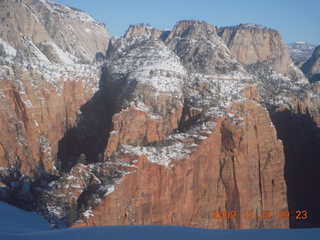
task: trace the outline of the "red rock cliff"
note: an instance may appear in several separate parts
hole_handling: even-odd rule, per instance
[[[288,221],[277,219],[277,210],[287,210],[286,197],[286,187],[283,175],[284,155],[281,141],[277,140],[275,129],[270,121],[267,111],[253,100],[243,104],[234,104],[232,110],[242,112],[234,118],[222,117],[215,120],[215,126],[213,132],[206,135],[198,144],[188,156],[182,159],[173,159],[169,166],[165,166],[156,164],[149,161],[146,155],[123,154],[119,157],[124,161],[137,160],[135,169],[121,179],[121,182],[115,185],[114,192],[108,194],[88,218],[84,217],[82,223],[76,223],[74,227],[86,226],[159,224],[168,225],[179,225],[210,228],[288,228]],[[238,219],[220,220],[212,219],[214,210],[234,210],[239,214],[243,211],[254,211],[254,217],[250,219],[243,215]],[[258,217],[261,210],[272,210],[275,215],[269,219],[262,220]],[[195,140],[185,139],[187,145],[192,145]]]

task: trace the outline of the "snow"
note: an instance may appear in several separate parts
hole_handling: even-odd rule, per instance
[[[75,59],[75,57],[71,55],[64,51],[56,45],[57,44],[53,42],[50,42],[46,43],[42,43],[42,45],[51,47],[52,50],[55,55],[59,60],[62,64],[73,64],[74,62],[71,58]]]
[[[175,143],[168,146],[158,147],[149,146],[147,147],[138,146],[124,145],[122,147],[122,151],[123,151],[128,154],[135,155],[139,156],[146,155],[148,160],[152,163],[165,166],[168,167],[173,159],[181,159],[188,158],[188,154],[189,154],[193,151],[184,144],[180,142],[175,142]]]
[[[50,62],[46,56],[42,53],[30,39],[26,37],[22,37],[22,39],[24,43],[28,48],[32,57],[31,58],[32,61],[37,61],[43,63],[50,63]]]
[[[93,212],[91,211],[93,210],[88,209],[90,210],[85,211],[83,214],[84,217],[87,218],[94,216]]]
[[[38,2],[40,2],[49,10],[51,14],[56,14],[65,17],[77,20],[78,21],[80,21],[98,25],[102,25],[101,24],[94,20],[95,19],[88,14],[79,10],[71,9],[70,7],[56,3],[52,1],[48,0],[41,0]],[[32,5],[29,6],[35,11],[37,9]]]
[[[112,185],[108,187],[107,188],[106,193],[103,195],[106,196],[112,193],[113,191],[114,193],[115,187],[116,186]]]
[[[151,40],[144,45],[137,46],[123,53],[124,56],[112,63],[113,70],[112,72],[116,74],[124,74],[131,73],[128,78],[129,82],[135,81],[140,84],[151,86],[156,92],[165,92],[174,93],[179,95],[181,92],[181,88],[183,81],[182,79],[187,73],[185,69],[181,63],[179,58],[160,41]]]
[[[78,184],[71,184],[70,187],[76,189],[81,189],[81,186]]]
[[[43,95],[43,91],[49,91],[50,88],[44,88],[44,82],[49,83],[55,91],[59,95],[61,95],[64,87],[64,82],[71,81],[77,82],[82,85],[84,90],[90,94],[96,92],[99,88],[99,81],[101,72],[100,64],[97,63],[93,64],[55,64],[48,61],[42,62],[37,58],[30,61],[26,61],[22,63],[5,61],[6,66],[0,63],[0,80],[11,80],[18,90],[22,100],[27,108],[33,108],[32,103],[25,92],[29,87],[34,91],[38,101],[42,104],[44,102]],[[23,82],[21,79],[21,75],[25,76]],[[19,68],[19,72],[15,71]],[[26,75],[30,78],[25,78]]]
[[[244,24],[240,24],[235,26],[229,26],[219,28],[221,29],[244,29],[261,30],[273,30],[273,29],[260,25],[256,24],[248,23]]]
[[[5,42],[1,39],[0,40],[0,55],[3,52],[5,56],[3,57],[15,57],[17,53],[17,50],[7,43]]]
[[[59,239],[68,240],[100,240],[104,239],[121,240],[127,239],[134,240],[150,240],[148,239],[159,240],[165,239],[172,240],[177,239],[192,240],[196,239],[209,240],[219,239],[220,240],[234,239],[241,240],[293,240],[298,239],[319,240],[320,229],[273,229],[261,230],[257,229],[253,230],[226,230],[206,229],[172,226],[114,226],[96,227],[69,229],[51,230],[49,223],[45,221],[42,217],[35,213],[27,212],[4,203],[0,202],[0,239],[7,240],[55,240]],[[93,214],[91,210],[87,210],[84,214],[85,217],[91,217]]]
[[[308,60],[311,56],[316,46],[316,45],[311,44],[304,42],[294,42],[296,43],[291,43],[287,45],[288,50],[291,57],[296,63],[302,62]]]

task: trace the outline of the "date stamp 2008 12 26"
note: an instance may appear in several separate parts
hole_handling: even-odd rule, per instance
[[[308,217],[308,212],[305,210],[298,210],[289,212],[288,210],[246,210],[239,212],[240,211],[228,210],[215,210],[211,212],[211,219],[237,219],[241,218],[248,219],[248,220],[256,218],[262,220],[278,219],[282,220],[289,219],[306,220]]]

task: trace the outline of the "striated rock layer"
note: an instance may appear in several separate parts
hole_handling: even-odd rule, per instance
[[[49,1],[38,1],[0,1],[0,16],[6,16],[1,18],[0,45],[0,168],[0,195],[1,199],[25,208],[34,210],[38,208],[37,198],[42,186],[46,186],[48,182],[61,176],[61,161],[58,156],[60,139],[62,139],[66,131],[76,125],[82,114],[80,107],[92,98],[98,88],[101,72],[99,64],[93,61],[97,52],[104,51],[109,42],[107,30],[99,23],[92,19],[89,15]],[[83,33],[84,27],[93,33]],[[58,27],[60,35],[55,34]],[[87,64],[80,64],[80,62],[87,62]]]
[[[270,120],[268,113],[258,102],[259,98],[256,87],[241,65],[237,62],[215,33],[214,28],[206,23],[194,21],[182,21],[177,24],[164,42],[169,48],[155,38],[141,41],[132,45],[118,45],[122,50],[114,49],[108,53],[114,58],[109,65],[109,74],[105,81],[122,84],[123,88],[119,91],[121,110],[113,118],[113,127],[107,146],[106,161],[129,166],[125,173],[103,196],[95,208],[91,208],[83,213],[82,220],[76,222],[72,227],[132,224],[166,224],[213,228],[288,228],[288,220],[278,218],[277,212],[287,210],[286,186],[283,174],[284,160],[283,147]],[[214,213],[218,210],[236,211],[238,218],[233,219],[214,219]],[[182,51],[187,42],[193,56],[187,57]],[[260,215],[268,211],[274,215],[267,219]],[[209,37],[200,33],[207,32],[208,28],[213,30]],[[183,61],[176,61],[171,48]],[[199,61],[206,50],[208,58]],[[141,91],[146,83],[149,87],[147,91]],[[221,61],[224,61],[225,69],[221,71]],[[155,95],[159,101],[152,100]],[[118,67],[120,59],[122,66]],[[214,49],[221,51],[217,54]],[[246,216],[250,212],[252,217]]]
[[[300,70],[294,65],[289,55],[287,48],[282,39],[278,31],[258,25],[252,24],[239,24],[241,25],[230,27],[223,27],[218,29],[219,36],[223,39],[230,50],[233,56],[235,56],[242,64],[247,65],[264,62],[268,62],[276,71],[290,78],[295,81],[301,81],[304,77]]]
[[[99,64],[91,62],[95,55],[106,50],[109,40],[105,29],[86,14],[49,1],[28,1],[11,3],[2,1],[4,11],[18,9],[3,26],[21,25],[22,38],[12,38],[18,33],[5,28],[0,37],[1,74],[0,103],[0,195],[1,199],[41,213],[56,227],[71,227],[131,224],[167,224],[211,228],[288,228],[289,220],[280,218],[279,211],[294,210],[298,207],[312,206],[316,201],[308,202],[297,194],[305,185],[294,186],[299,183],[293,177],[301,166],[305,151],[315,163],[318,150],[310,150],[308,143],[312,142],[312,149],[318,149],[318,124],[319,94],[316,84],[310,85],[302,74],[292,63],[277,31],[254,25],[241,25],[237,27],[218,29],[207,23],[198,21],[179,21],[171,31],[160,31],[144,25],[131,25],[123,38],[111,38],[101,73]],[[317,188],[313,180],[318,168],[310,172],[311,163],[306,165],[303,183]],[[237,216],[216,215],[217,211],[233,211]],[[62,35],[54,34],[61,23],[69,23],[62,27]],[[24,26],[19,16],[24,17],[31,27]],[[68,26],[81,30],[68,33]],[[295,138],[304,141],[299,149]],[[305,188],[305,194],[312,196],[309,188]],[[294,131],[288,131],[287,126],[293,126]],[[297,154],[291,152],[296,146]],[[269,113],[277,128],[272,124]]]
[[[215,120],[215,127],[212,133],[208,133],[205,140],[200,141],[193,149],[192,153],[182,159],[173,159],[168,167],[150,162],[144,154],[125,154],[118,157],[125,162],[136,158],[136,169],[123,177],[121,183],[115,186],[114,192],[106,196],[101,204],[92,212],[92,216],[85,217],[81,223],[76,223],[74,227],[87,226],[145,224],[183,225],[187,226],[211,228],[284,228],[289,225],[286,220],[272,219],[259,219],[260,210],[276,210],[286,210],[286,188],[283,176],[284,157],[281,142],[277,141],[275,129],[270,123],[268,113],[256,102],[250,101],[244,104],[236,104],[232,107],[237,110],[241,108],[243,112],[238,117],[244,117],[238,123],[229,118],[221,117]],[[212,219],[215,210],[235,210],[241,217],[234,219]],[[250,220],[244,215],[246,211],[254,211],[254,217]],[[185,139],[190,146],[195,142],[190,139]]]
[[[87,14],[78,10],[46,0],[28,0],[18,1],[4,0],[0,2],[0,16],[2,16],[0,23],[0,47],[1,45],[1,39],[17,50],[20,58],[38,60],[42,62],[67,63],[90,63],[95,57],[104,55],[109,42],[109,35],[107,29]]]

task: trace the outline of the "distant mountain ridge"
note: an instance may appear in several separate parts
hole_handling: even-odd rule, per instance
[[[304,42],[300,42],[298,41],[293,43],[287,44],[287,47],[290,55],[294,63],[299,66],[303,66],[301,65],[310,58],[316,46],[316,45],[311,44]]]
[[[311,57],[305,62],[301,68],[302,70],[309,79],[310,82],[313,82],[320,81],[320,45],[315,48],[313,53]]]

